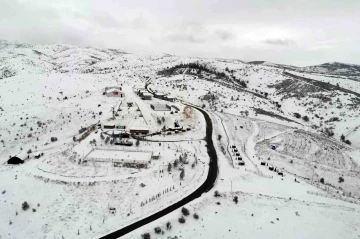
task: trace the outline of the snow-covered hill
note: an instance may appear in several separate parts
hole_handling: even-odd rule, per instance
[[[317,74],[334,75],[338,76],[359,77],[360,75],[360,65],[343,63],[339,62],[332,62],[324,63],[319,65],[315,65],[303,67],[291,66],[292,65],[279,64],[263,61],[250,61],[249,64],[257,65],[270,66],[286,70],[291,70],[295,71],[313,73]]]
[[[339,75],[359,76],[360,72],[360,65],[351,64],[347,64],[339,62],[328,62],[330,63],[319,64],[321,65],[310,66],[302,68],[302,70],[310,72],[330,74]]]
[[[122,51],[114,49],[99,49],[87,47],[78,47],[70,45],[61,44],[51,45],[38,45],[26,44],[12,43],[5,41],[0,41],[0,79],[6,78],[17,74],[24,73],[30,74],[37,73],[64,72],[69,72],[80,71],[84,67],[98,63],[98,62],[113,58],[126,53]]]
[[[186,97],[183,93],[177,93],[180,84],[194,92],[188,96],[194,97],[194,102],[201,104],[208,101],[211,107],[227,112],[238,113],[247,111],[256,114],[270,114],[280,116],[307,126],[330,135],[334,134],[335,139],[339,139],[341,134],[345,134],[357,125],[359,95],[358,66],[338,63],[329,63],[318,66],[302,68],[259,61],[249,63],[237,60],[211,59],[172,56],[167,54],[149,53],[143,53],[125,54],[122,50],[108,49],[99,49],[87,47],[78,47],[70,45],[36,45],[13,43],[0,41],[0,77],[10,79],[1,83],[10,82],[12,76],[21,75],[61,73],[65,75],[69,74],[104,75],[112,80],[121,79],[126,82],[128,78],[137,78],[142,81],[153,79],[163,91],[171,92],[176,95]],[[343,75],[345,71],[339,69],[349,69],[356,75],[348,76]],[[194,64],[200,65],[204,69],[195,69]],[[216,98],[207,98],[210,93]],[[301,120],[305,115],[310,120]],[[360,145],[354,136],[355,144]],[[302,117],[293,115],[298,112]],[[342,75],[335,77],[336,72]],[[209,87],[211,82],[216,86]],[[208,81],[209,84],[201,84]],[[219,86],[222,90],[218,91]]]

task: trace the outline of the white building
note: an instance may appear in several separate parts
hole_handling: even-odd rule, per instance
[[[117,89],[110,89],[106,91],[106,96],[111,97],[124,97],[124,93],[121,91]]]
[[[116,167],[142,168],[147,168],[151,160],[152,153],[149,151],[130,151],[118,150],[100,149],[96,149],[91,152],[84,162],[87,164],[92,162],[103,163],[112,163]]]
[[[142,99],[145,100],[151,100],[152,98],[152,94],[147,92],[142,94]]]

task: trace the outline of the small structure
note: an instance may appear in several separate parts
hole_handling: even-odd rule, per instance
[[[142,94],[142,99],[145,100],[151,100],[152,98],[152,94],[147,92]]]
[[[151,104],[150,107],[155,111],[171,111],[171,107],[169,105],[165,104]]]
[[[86,164],[90,162],[103,163],[109,163],[116,167],[141,168],[147,168],[150,162],[151,158],[151,151],[139,151],[119,150],[99,149],[101,148],[93,150],[84,161]]]
[[[139,133],[144,134],[148,134],[149,132],[149,128],[144,126],[133,126],[132,128],[131,126],[129,130],[131,134],[137,134]]]
[[[103,129],[115,129],[115,125],[113,124],[103,124]]]
[[[121,137],[121,136],[124,132],[125,131],[117,130],[112,130],[114,131],[107,132],[108,134],[116,138]]]
[[[125,94],[121,91],[117,89],[110,89],[106,91],[106,96],[109,97],[123,97],[124,95]]]
[[[12,157],[6,162],[9,164],[17,165],[19,164],[23,164],[24,162],[25,161],[16,156],[13,157]]]
[[[157,92],[155,93],[154,94],[154,98],[165,99],[165,95],[166,94]]]
[[[151,158],[154,159],[159,159],[160,157],[160,152],[153,152]]]
[[[172,96],[165,96],[164,99],[171,102],[175,102],[176,98]]]
[[[138,88],[136,92],[137,94],[141,96],[142,92],[146,92],[148,91],[144,88]]]
[[[42,153],[38,153],[34,155],[35,160],[36,159],[38,159],[45,154]]]
[[[109,213],[113,215],[117,214],[116,213],[116,208],[112,207],[109,207]]]

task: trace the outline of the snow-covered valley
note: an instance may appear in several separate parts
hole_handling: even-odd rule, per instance
[[[32,45],[0,41],[0,238],[109,238],[110,234],[163,210],[191,195],[207,181],[213,165],[207,137],[208,124],[200,108],[210,116],[213,130],[212,139],[216,150],[218,173],[212,189],[178,209],[127,234],[123,238],[360,238],[360,76],[355,65],[341,69],[337,62],[328,70],[329,65],[300,68],[263,62],[185,57],[156,53],[126,53],[120,50],[77,47],[70,45]],[[11,160],[22,163],[9,164]]]

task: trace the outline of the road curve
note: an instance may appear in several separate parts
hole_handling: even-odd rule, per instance
[[[197,189],[192,193],[179,201],[165,208],[164,209],[125,227],[120,229],[100,238],[105,239],[109,239],[118,238],[125,235],[130,232],[139,228],[164,216],[176,210],[199,197],[204,193],[205,193],[212,189],[216,181],[218,174],[218,160],[216,152],[212,138],[213,130],[213,126],[212,121],[208,113],[202,109],[191,105],[191,106],[200,111],[203,115],[205,119],[206,123],[206,135],[205,140],[207,144],[207,151],[210,158],[209,169],[207,177],[204,183]]]

